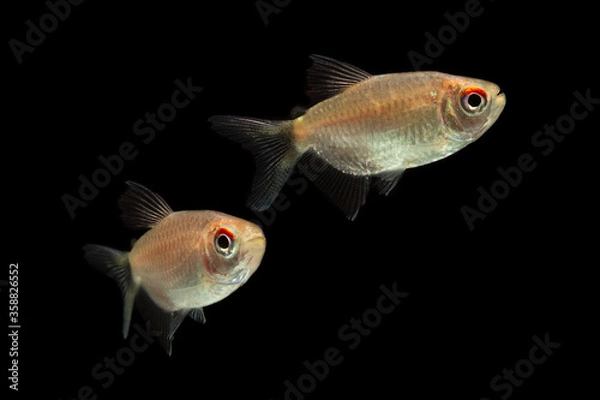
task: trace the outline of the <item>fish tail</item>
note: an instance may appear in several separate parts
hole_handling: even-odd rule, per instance
[[[253,210],[262,211],[270,206],[290,176],[295,166],[302,154],[295,146],[293,138],[293,120],[275,121],[245,117],[217,115],[208,119],[214,130],[218,133],[240,143],[254,154],[256,165],[256,171],[248,204]]]
[[[123,336],[127,337],[129,329],[135,298],[139,285],[132,278],[132,273],[129,261],[129,253],[121,251],[104,246],[93,244],[88,244],[83,246],[84,256],[90,265],[114,279],[117,283],[122,292],[124,303],[123,326]]]

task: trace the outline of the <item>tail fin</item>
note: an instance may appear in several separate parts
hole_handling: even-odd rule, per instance
[[[92,244],[83,245],[84,256],[91,265],[100,271],[115,279],[123,295],[124,304],[123,327],[123,336],[127,337],[136,294],[139,287],[139,283],[137,283],[132,279],[132,275],[128,257],[129,253],[113,249],[108,247]]]
[[[222,135],[240,143],[246,148],[252,152],[255,157],[256,169],[251,192],[248,204],[253,210],[262,211],[270,206],[291,174],[295,165],[302,154],[295,148],[291,133],[293,121],[273,121],[251,118],[232,116],[217,115],[210,118],[209,121],[215,131]]]

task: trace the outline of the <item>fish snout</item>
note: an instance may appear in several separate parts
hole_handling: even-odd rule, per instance
[[[243,265],[252,273],[257,269],[261,262],[265,252],[266,248],[266,239],[261,231],[260,233],[252,236],[248,238],[242,246],[242,258],[240,264]]]

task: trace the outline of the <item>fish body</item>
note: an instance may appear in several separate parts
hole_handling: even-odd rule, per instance
[[[151,228],[136,241],[129,253],[97,245],[84,246],[85,256],[89,262],[116,280],[123,293],[124,301],[124,312],[123,335],[127,336],[134,302],[151,325],[152,330],[157,331],[165,350],[170,354],[173,335],[181,322],[187,315],[200,322],[205,322],[203,308],[224,299],[244,284],[257,269],[264,254],[266,242],[262,230],[253,223],[216,211],[172,211],[161,197],[140,185],[128,181],[130,189],[121,198],[120,202],[126,224],[133,228]]]
[[[451,154],[467,143],[452,140],[442,113],[444,85],[450,85],[455,78],[445,74],[433,72],[416,72],[375,76],[350,88],[338,95],[320,102],[295,121],[294,130],[296,143],[300,151],[313,150],[335,168],[345,173],[355,175],[372,175],[391,170],[411,168],[432,162]]]
[[[497,119],[505,106],[505,98],[498,86],[490,82],[436,72],[415,72],[372,75],[353,66],[320,56],[312,56],[313,64],[308,73],[309,96],[317,103],[293,121],[271,121],[231,116],[216,116],[209,119],[216,131],[242,143],[255,153],[257,170],[249,205],[256,210],[264,210],[269,206],[291,173],[295,164],[304,157],[321,167],[322,173],[313,180],[351,219],[355,217],[370,188],[386,194],[394,187],[404,170],[433,162],[451,155],[480,137]]]

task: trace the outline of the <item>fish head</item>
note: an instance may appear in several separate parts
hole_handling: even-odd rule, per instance
[[[498,118],[503,110],[506,103],[506,99],[499,86],[491,82],[472,78],[452,76],[445,78],[444,86],[446,90],[441,105],[441,117],[448,136],[452,141],[465,143],[465,145],[481,137],[493,124]]]
[[[266,240],[261,228],[255,224],[245,220],[219,213],[216,213],[216,217],[207,226],[203,252],[205,256],[204,271],[210,280],[220,284],[233,285],[240,285],[246,282],[259,266],[266,248]]]

